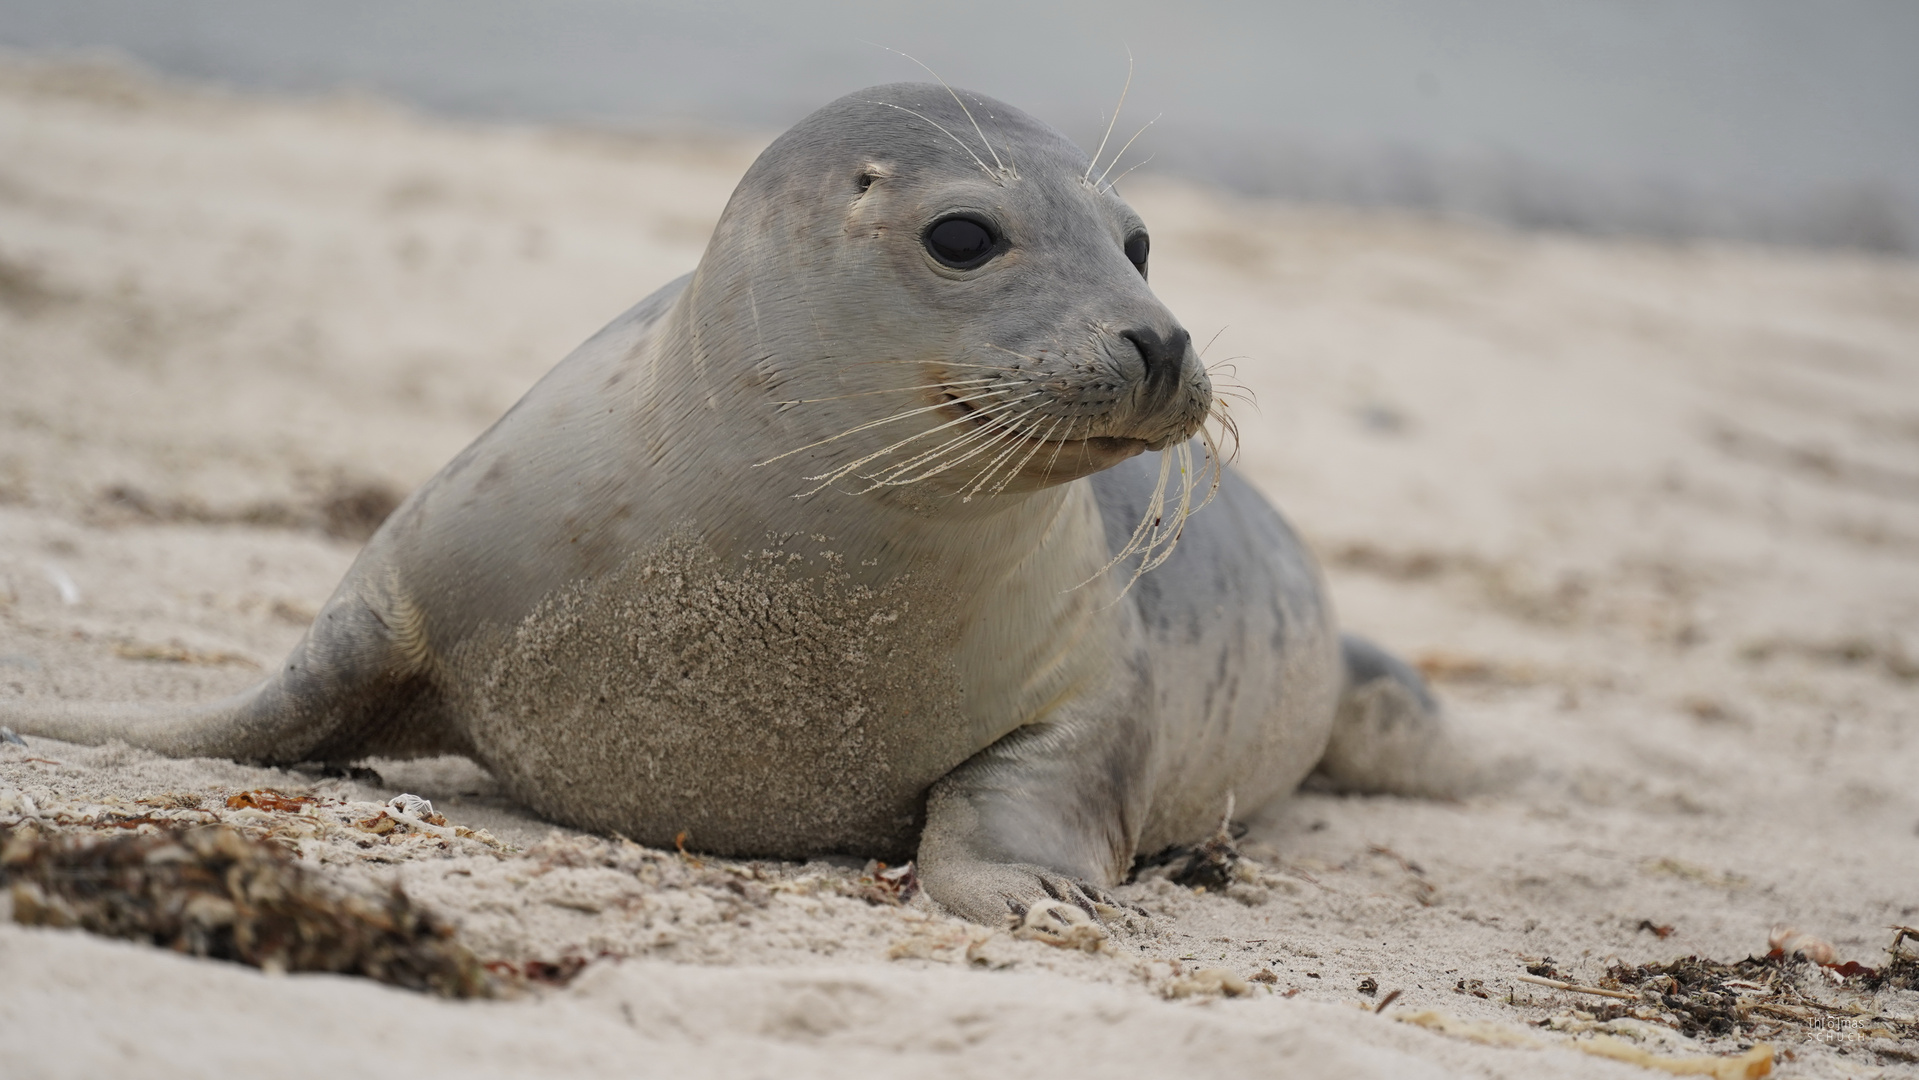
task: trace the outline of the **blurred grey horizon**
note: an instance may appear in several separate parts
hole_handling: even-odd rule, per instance
[[[1508,0],[1358,0],[1334,4],[1236,0],[1178,5],[1129,0],[924,5],[847,0],[802,4],[762,0],[338,0],[324,5],[278,0],[0,0],[0,48],[29,53],[119,53],[166,74],[270,93],[369,92],[454,116],[662,131],[774,132],[837,96],[873,83],[926,78],[909,52],[957,86],[995,96],[1050,122],[1090,151],[1099,141],[1133,58],[1137,69],[1114,145],[1157,116],[1121,165],[1215,184],[1240,193],[1607,235],[1698,237],[1919,254],[1919,5],[1896,0],[1687,0],[1606,0],[1550,5]]]

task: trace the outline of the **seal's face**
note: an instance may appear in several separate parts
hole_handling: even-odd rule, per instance
[[[742,181],[695,281],[705,303],[747,303],[753,378],[776,406],[811,480],[852,490],[909,488],[971,497],[1037,489],[1088,475],[1149,449],[1182,446],[1213,408],[1212,388],[1185,331],[1147,287],[1150,240],[1143,221],[1113,191],[1092,180],[1086,157],[1058,132],[1002,104],[935,85],[903,84],[858,92],[821,110],[775,141]]]

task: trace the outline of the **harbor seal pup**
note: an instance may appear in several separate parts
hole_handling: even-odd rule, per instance
[[[1248,809],[1288,792],[1317,765],[1346,786],[1412,788],[1443,727],[1416,675],[1367,644],[1341,640],[1314,560],[1273,508],[1196,440],[1218,404],[1186,331],[1149,289],[1146,226],[1069,140],[1012,107],[935,85],[898,84],[867,89],[825,106],[773,142],[744,175],[696,269],[626,312],[567,358],[384,522],[281,668],[257,687],[214,705],[180,708],[9,705],[0,718],[27,733],[277,764],[451,752],[472,756],[528,807],[556,822],[727,855],[798,857],[835,852],[918,860],[924,888],[953,912],[991,922],[1050,897],[1087,907],[1128,874],[1136,853],[1201,838],[1217,827],[1229,794]]]

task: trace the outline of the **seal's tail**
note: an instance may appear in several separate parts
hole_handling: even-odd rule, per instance
[[[1457,796],[1478,785],[1478,770],[1471,764],[1423,679],[1412,667],[1363,638],[1346,633],[1341,640],[1346,679],[1329,743],[1317,769],[1340,790],[1434,797]]]

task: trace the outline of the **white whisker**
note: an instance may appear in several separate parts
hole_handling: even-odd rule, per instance
[[[873,486],[907,486],[924,481],[963,464],[991,450],[1005,436],[1005,429],[996,425],[981,428],[962,439],[952,441],[937,450],[919,455],[914,461],[892,468],[883,476],[873,478]],[[909,472],[914,468],[928,464],[932,465],[915,475],[901,476],[901,472]],[[978,443],[963,453],[958,453],[967,443]],[[938,459],[955,453],[959,455],[944,461]]]
[[[993,445],[1001,441],[1007,442],[1007,446],[962,488],[962,502],[968,502],[983,489],[985,485],[1011,455],[1017,452],[1027,435],[1015,425],[1037,410],[1030,410],[1004,427],[1004,436]]]
[[[1003,364],[992,364],[970,363],[942,359],[937,361],[921,359],[884,358],[880,359],[847,362],[847,366],[896,365],[913,365],[926,367],[937,366],[941,368],[969,368],[1001,372],[1009,375],[1014,373]]]
[[[1044,436],[1035,437],[1029,436],[1029,440],[1032,444],[1025,457],[1011,470],[1007,474],[993,490],[990,494],[997,495],[1004,491],[1007,486],[1025,470],[1032,460],[1051,440],[1053,434],[1065,418],[1056,416]],[[1038,422],[1036,421],[1034,426],[1036,430]]]
[[[1157,157],[1155,152],[1126,170],[1106,184],[1106,189],[1109,193],[1115,191],[1119,182],[1132,172],[1148,164]]]
[[[1104,575],[1128,557],[1141,550],[1141,544],[1149,532],[1158,527],[1164,504],[1164,494],[1171,464],[1170,458],[1162,453],[1159,473],[1154,489],[1149,498],[1140,523],[1118,553],[1089,578],[1073,588],[1080,588]]]
[[[865,477],[880,486],[901,486],[918,482],[971,458],[977,450],[922,474],[904,480],[898,479],[901,474],[959,451],[972,442],[992,443],[1000,429],[998,420],[993,424],[981,424],[931,449],[920,451],[913,458],[886,466],[881,472]],[[1024,398],[1007,403],[1007,408],[977,411],[974,417],[989,417],[1006,411]]]
[[[1003,173],[1009,171],[999,157],[968,107],[953,88],[931,67],[910,54],[869,41],[865,43],[874,45],[910,60],[928,73],[945,88],[959,106],[995,160],[995,163]]]
[[[1057,458],[1064,447],[1071,439],[1073,429],[1081,418],[1075,417],[1069,421],[1065,434],[1060,441],[1056,443],[1046,469],[1042,476],[1041,482],[1042,486],[1049,480],[1053,469],[1057,462]]]
[[[796,399],[768,402],[767,405],[785,407],[806,404],[820,403],[882,394],[934,389],[960,389],[967,390],[992,388],[988,384],[994,383],[995,379],[991,377],[982,377],[972,379],[879,389],[813,399]],[[1017,386],[1019,382],[1008,381],[998,384],[1003,387]]]
[[[974,411],[968,415],[952,420],[915,434],[820,475],[804,477],[808,480],[821,482],[817,486],[801,494],[801,497],[814,494],[870,462],[887,455],[911,443],[955,426],[968,423],[976,416],[990,416],[1010,409],[1033,394],[1006,402],[999,402]]]
[[[864,103],[893,108],[917,117],[932,125],[961,146],[989,178],[998,183],[1002,181],[963,141],[942,125],[921,113],[897,104],[862,99]]]
[[[1123,157],[1126,150],[1130,148],[1134,141],[1162,117],[1163,113],[1155,116],[1153,120],[1149,121],[1138,130],[1122,147],[1113,160],[1095,183],[1096,187],[1105,184],[1107,176]],[[1126,174],[1122,172],[1121,179]],[[1133,171],[1130,168],[1127,172]],[[1147,162],[1142,161],[1142,165]],[[1147,160],[1151,160],[1150,156]]]
[[[966,403],[994,396],[997,390],[920,407],[905,411],[877,420],[867,422],[833,436],[804,445],[754,464],[755,468],[764,466],[809,449],[829,443],[866,430],[940,409],[952,404]]]
[[[1125,101],[1133,77],[1135,64],[1134,59],[1128,47],[1128,74],[1118,102],[1099,145],[1090,161],[1082,182],[1089,182],[1093,169],[1097,167],[1097,162],[1105,147]]]

